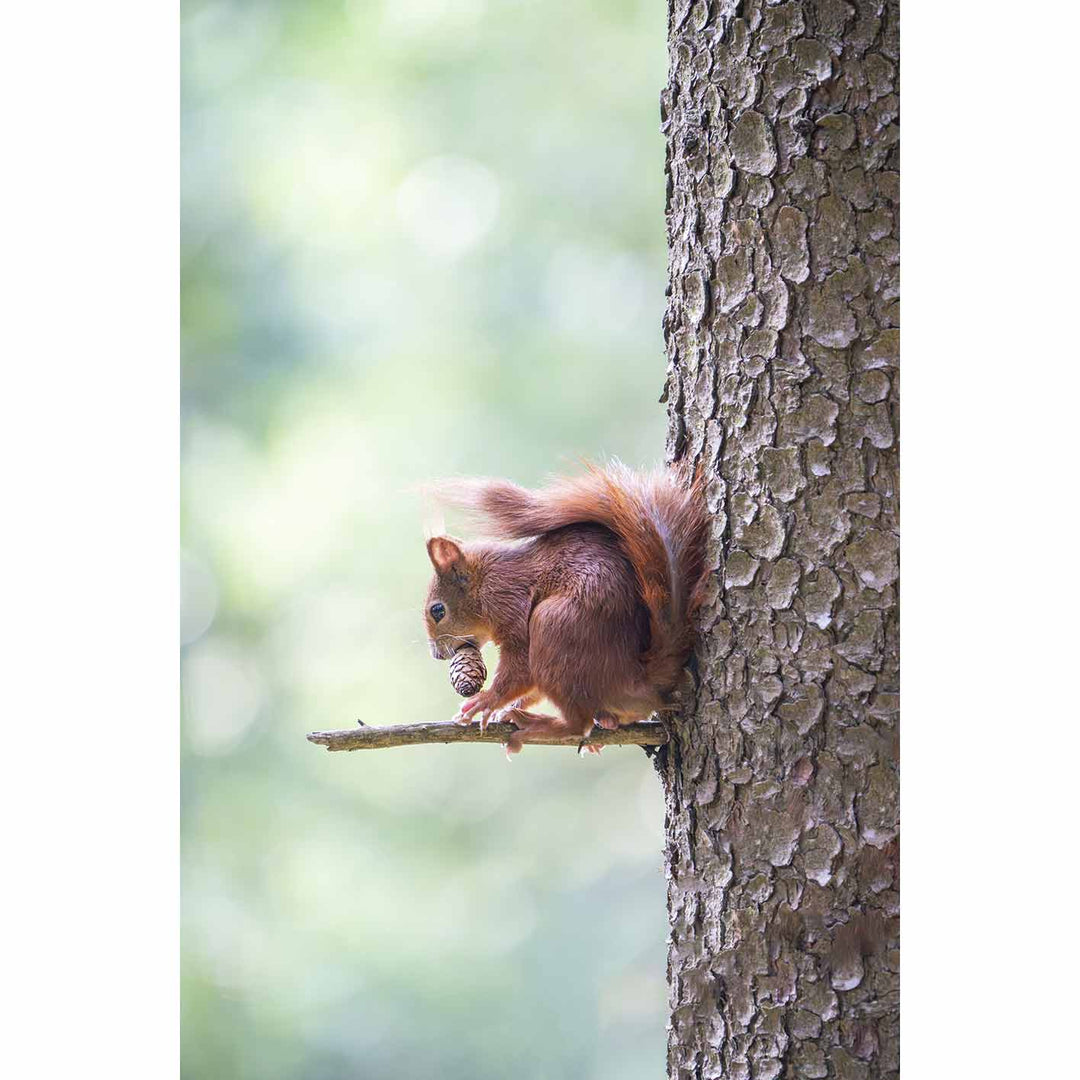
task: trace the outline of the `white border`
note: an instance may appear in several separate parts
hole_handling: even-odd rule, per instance
[[[1068,672],[1075,666],[1075,484],[1078,349],[1072,340],[1077,244],[1073,118],[1077,13],[1067,4],[1040,9],[1001,5],[907,3],[902,18],[903,140],[902,525],[902,1061],[907,1077],[1063,1075],[1071,1066],[1066,1042],[1076,953],[1071,927],[1076,713]]]
[[[1,1054],[5,1075],[56,1077],[103,1071],[114,1077],[160,1077],[178,1074],[178,662],[177,658],[178,444],[178,14],[174,5],[129,3],[18,5],[5,10],[0,75],[4,135],[2,260],[5,267],[0,433],[4,466],[3,609],[6,632],[3,660],[4,980],[9,989]]]

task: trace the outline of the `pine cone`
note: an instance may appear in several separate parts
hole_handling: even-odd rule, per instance
[[[487,676],[487,671],[480,651],[471,645],[464,645],[457,649],[450,663],[449,673],[451,685],[463,697],[471,696],[481,691]]]

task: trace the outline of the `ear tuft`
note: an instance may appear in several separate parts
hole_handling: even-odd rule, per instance
[[[437,573],[444,576],[454,571],[463,571],[465,559],[461,548],[458,543],[449,537],[439,536],[428,540],[427,547],[429,557]]]

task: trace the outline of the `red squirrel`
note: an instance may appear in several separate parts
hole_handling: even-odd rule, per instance
[[[424,618],[433,657],[448,660],[461,645],[499,644],[499,666],[489,687],[465,701],[455,719],[463,723],[504,719],[518,726],[506,748],[514,754],[536,734],[563,734],[586,738],[595,724],[611,729],[644,718],[666,705],[693,646],[692,615],[701,602],[705,581],[707,516],[699,484],[686,482],[674,469],[639,474],[615,463],[534,491],[500,480],[449,481],[437,487],[438,500],[467,510],[484,522],[495,540],[465,543],[444,535],[430,539],[426,547],[435,571],[425,603]],[[545,698],[559,711],[553,716],[528,711]]]

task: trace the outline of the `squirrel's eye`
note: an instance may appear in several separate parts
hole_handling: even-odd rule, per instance
[[[446,615],[446,609],[443,603],[437,602],[429,608],[431,616],[435,623],[437,623]]]

